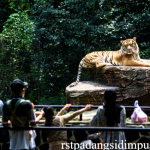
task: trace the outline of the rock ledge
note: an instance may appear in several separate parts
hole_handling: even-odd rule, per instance
[[[89,103],[96,105],[102,104],[103,97],[105,89],[109,87],[115,87],[117,92],[117,100],[119,104],[128,105],[132,105],[133,107],[134,101],[135,99],[139,100],[139,104],[142,105],[150,105],[150,67],[146,67],[124,66],[106,66],[101,69],[97,69],[95,68],[89,69],[89,70],[91,81],[83,81],[79,82],[75,87],[68,88],[70,87],[66,87],[66,95],[67,103],[82,105]]]

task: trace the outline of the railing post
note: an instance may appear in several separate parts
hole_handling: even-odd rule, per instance
[[[80,116],[80,121],[82,121],[82,113]]]

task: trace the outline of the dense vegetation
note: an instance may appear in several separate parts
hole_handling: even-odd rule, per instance
[[[66,86],[76,80],[78,65],[83,56],[92,51],[97,50],[118,50],[120,47],[120,41],[129,38],[137,37],[137,42],[140,48],[140,54],[141,58],[150,59],[150,27],[149,29],[150,21],[150,2],[146,0],[141,1],[139,0],[65,0],[29,0],[19,0],[17,1],[9,0],[5,2],[7,0],[2,0],[0,6],[0,10],[4,15],[0,15],[0,44],[1,42],[0,49],[0,68],[1,72],[0,79],[1,98],[5,100],[11,97],[11,94],[9,84],[15,78],[20,78],[29,82],[30,86],[27,93],[27,97],[33,101],[37,101],[38,81],[38,61],[40,56],[40,72],[39,76],[40,86],[40,103],[54,103],[63,104],[65,100],[64,92]],[[83,70],[82,80],[88,80],[88,70]],[[40,44],[40,55],[38,52]]]

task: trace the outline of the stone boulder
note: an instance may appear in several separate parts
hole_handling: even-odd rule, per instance
[[[91,104],[98,105],[102,104],[103,96],[104,98],[104,93],[105,89],[106,89],[110,86],[106,86],[92,81],[83,81],[79,82],[76,86],[69,88],[68,86],[66,89],[66,99],[67,103],[70,103],[74,105],[82,105]],[[119,87],[115,87],[115,88],[119,90]]]
[[[79,82],[75,87],[68,88],[70,87],[66,87],[66,97],[67,103],[82,105],[89,103],[96,105],[98,105],[102,104],[102,101],[104,96],[104,92],[108,87],[112,87],[116,88],[117,94],[117,103],[120,104],[125,105],[129,105],[133,106],[135,100],[139,100],[139,105],[144,106],[149,106],[150,104],[150,67],[130,66],[106,66],[100,69],[95,68],[89,69],[90,79],[92,80],[88,81],[83,81]],[[150,62],[148,59],[147,62]]]

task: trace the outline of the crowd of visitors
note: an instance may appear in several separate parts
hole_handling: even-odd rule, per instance
[[[78,110],[71,114],[64,114],[66,110],[70,108],[71,104],[67,104],[61,109],[59,113],[55,115],[53,108],[50,106],[44,107],[43,110],[35,112],[33,111],[34,105],[28,100],[24,100],[25,93],[28,83],[24,82],[19,79],[15,79],[11,84],[11,89],[14,94],[13,100],[9,100],[4,103],[0,100],[0,115],[2,115],[2,125],[5,127],[11,125],[14,127],[24,127],[35,126],[40,120],[43,116],[45,119],[45,126],[55,126],[64,127],[67,122],[72,119],[93,107],[91,104],[87,104],[83,109]],[[125,127],[125,122],[126,114],[124,106],[120,106],[115,103],[116,99],[116,92],[114,88],[110,88],[105,91],[104,95],[103,106],[99,107],[96,114],[90,121],[90,126],[95,127]],[[10,148],[8,149],[15,150],[35,150],[36,144],[35,145],[36,132],[33,130],[12,130],[10,137]],[[82,144],[99,143],[113,143],[117,141],[117,143],[121,143],[121,141],[125,142],[125,136],[124,132],[120,131],[102,131],[91,136],[91,135],[87,137],[87,140],[83,141]],[[67,131],[47,130],[47,140],[49,144],[49,150],[59,150],[63,148],[62,147],[62,143],[67,143]],[[69,149],[65,147],[63,149]]]

